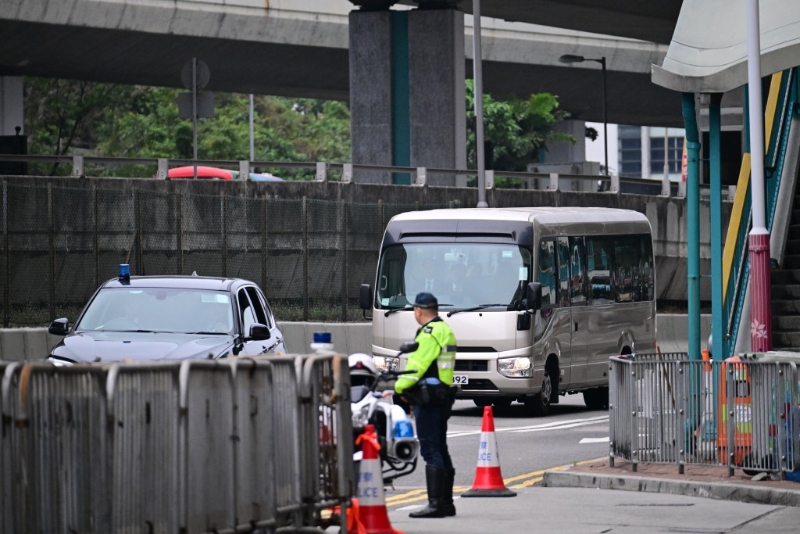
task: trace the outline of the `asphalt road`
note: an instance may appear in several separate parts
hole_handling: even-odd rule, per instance
[[[494,409],[496,436],[502,474],[509,487],[516,485],[530,485],[540,479],[542,470],[600,457],[608,454],[608,412],[587,410],[580,394],[561,397],[559,404],[552,406],[550,415],[543,417],[534,417],[527,414],[523,405],[516,403],[505,409]],[[471,401],[456,401],[448,429],[448,444],[456,471],[455,485],[470,488],[473,482],[477,460],[483,410]],[[387,505],[396,500],[399,506],[406,499],[401,496],[409,491],[425,487],[423,462],[421,458],[416,469],[411,475],[396,480],[394,489],[387,489]]]

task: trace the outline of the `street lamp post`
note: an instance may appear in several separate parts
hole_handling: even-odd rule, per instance
[[[575,63],[580,63],[588,61],[600,63],[602,70],[602,79],[603,89],[602,93],[603,101],[603,118],[604,140],[604,157],[605,175],[609,177],[608,142],[607,127],[608,123],[607,116],[607,86],[606,63],[606,57],[594,58],[588,58],[578,55],[567,54],[560,56],[559,62],[568,64]]]

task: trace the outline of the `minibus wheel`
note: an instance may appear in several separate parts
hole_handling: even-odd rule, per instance
[[[545,370],[541,390],[538,394],[531,396],[525,397],[524,403],[527,409],[535,416],[546,416],[550,410],[550,399],[552,391],[552,383],[549,372],[546,368]]]
[[[474,404],[479,407],[484,407],[491,406],[492,404],[492,399],[490,398],[476,398],[474,399],[473,400]]]

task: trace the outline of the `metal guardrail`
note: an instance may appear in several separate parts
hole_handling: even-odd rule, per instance
[[[321,429],[332,422],[350,422],[349,377],[339,355],[329,354],[298,357],[268,358],[55,367],[47,363],[0,363],[2,375],[0,454],[0,533],[51,532],[201,532],[300,531],[319,525],[321,508],[337,505],[346,506],[353,494],[352,433],[346,439],[338,439],[346,429],[340,425],[329,440],[318,440],[307,429]],[[297,395],[300,390],[313,393],[312,397]],[[307,481],[314,482],[313,492],[308,492]],[[305,365],[302,375],[296,371]]]
[[[314,182],[327,182],[330,178],[330,171],[338,171],[341,175],[340,182],[351,183],[356,172],[377,172],[410,174],[413,178],[411,186],[426,186],[428,175],[452,176],[455,185],[457,177],[477,176],[477,170],[356,164],[350,163],[266,161],[256,160],[207,160],[89,156],[45,155],[14,155],[0,154],[0,162],[39,163],[63,163],[71,165],[71,177],[86,177],[86,164],[119,166],[132,165],[150,165],[157,169],[152,178],[157,179],[166,179],[171,165],[214,166],[238,170],[240,176],[248,176],[252,167],[315,170]],[[540,173],[486,170],[486,189],[493,189],[497,178],[503,177],[522,181],[526,188],[554,191],[561,190],[560,182],[566,180],[597,182],[602,183],[602,190],[611,193],[622,192],[622,184],[658,190],[661,196],[670,196],[661,179],[653,179],[618,176],[554,173]],[[677,197],[685,197],[685,183],[677,184]],[[733,190],[726,188],[728,201],[732,201]],[[701,186],[706,192],[708,186]]]
[[[687,464],[727,466],[731,477],[737,467],[749,474],[762,471],[782,474],[800,468],[800,414],[798,373],[795,361],[761,361],[747,359],[737,362],[689,360],[686,353],[672,354],[642,354],[610,358],[610,466],[616,458],[631,461],[634,472],[639,462],[675,464],[681,474]]]

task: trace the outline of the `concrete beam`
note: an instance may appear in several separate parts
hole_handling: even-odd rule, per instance
[[[210,67],[211,77],[208,90],[348,100],[348,15],[354,6],[345,0],[322,0],[311,3],[304,0],[234,0],[139,1],[135,0],[7,0],[0,9],[0,31],[4,46],[0,48],[0,72],[10,75],[26,75],[145,85],[181,87],[180,70],[193,56],[204,60]],[[532,92],[547,91],[559,95],[562,107],[579,120],[602,120],[602,105],[597,77],[592,64],[565,66],[558,63],[558,56],[571,53],[608,57],[609,122],[628,124],[681,126],[679,96],[650,82],[650,64],[662,62],[667,48],[651,43],[485,18],[483,35],[485,91],[500,97],[513,96],[525,98]],[[498,11],[505,20],[536,21],[533,17],[514,18],[516,12],[549,16],[539,10],[539,2],[512,2]],[[590,25],[596,33],[607,29],[595,11],[606,11],[606,1],[602,10],[580,9],[574,22],[576,28]],[[549,9],[572,10],[571,2],[550,1]],[[471,58],[470,17],[466,15],[467,57]],[[627,0],[610,0],[629,12],[635,11]],[[661,11],[649,5],[644,11]],[[465,70],[472,72],[469,58]]]

